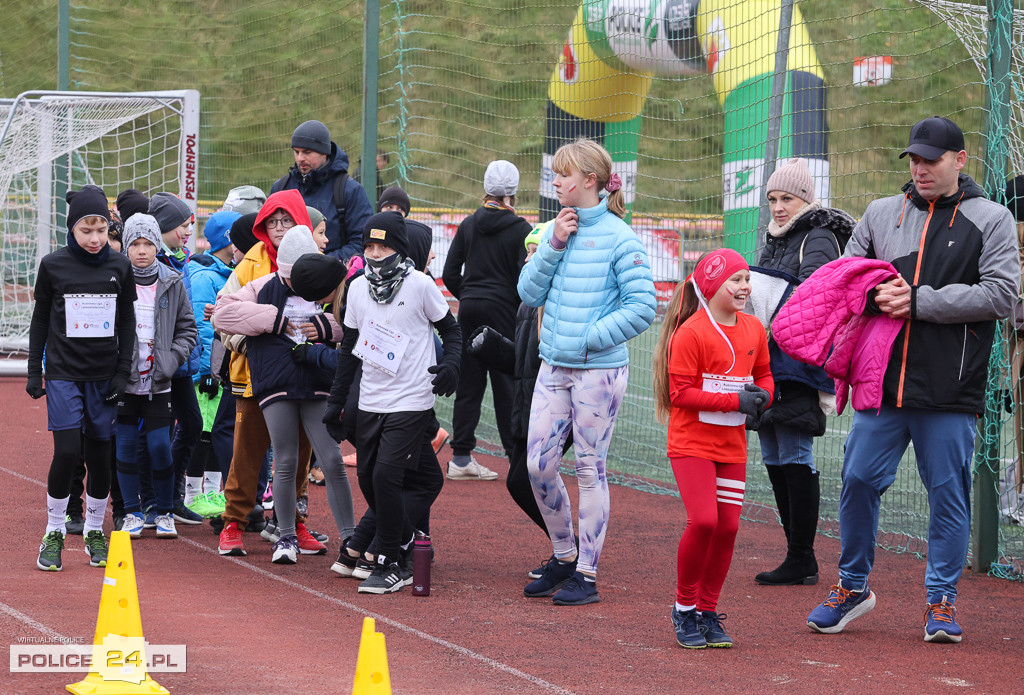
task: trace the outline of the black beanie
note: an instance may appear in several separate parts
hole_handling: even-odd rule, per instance
[[[316,302],[327,296],[345,281],[347,270],[345,264],[336,258],[318,253],[308,253],[299,257],[292,266],[290,281],[293,292],[307,301]]]
[[[291,147],[307,149],[327,155],[331,154],[331,138],[328,128],[321,122],[317,120],[310,120],[299,125],[294,131],[291,140]]]
[[[1024,176],[1018,176],[1008,182],[1006,190],[1006,207],[1013,213],[1014,217],[1017,222],[1024,222]]]
[[[258,241],[253,232],[253,227],[259,213],[254,212],[242,216],[233,222],[229,234],[231,241],[240,252],[247,253]]]
[[[377,209],[378,213],[386,205],[398,205],[406,216],[410,215],[411,205],[410,200],[406,192],[400,186],[391,186],[383,191],[378,202]]]
[[[157,219],[162,235],[168,233],[191,219],[193,214],[191,208],[177,196],[171,193],[161,192],[155,194],[151,199],[148,213]]]
[[[363,233],[363,247],[370,243],[378,243],[388,246],[404,257],[409,257],[409,244],[404,216],[397,212],[392,211],[374,214],[366,223]]]
[[[73,231],[75,224],[83,218],[91,216],[101,216],[110,224],[110,214],[107,199],[102,189],[94,185],[87,185],[78,191],[68,191],[66,195],[66,202],[68,203],[67,226],[69,232]]]
[[[123,223],[127,222],[130,217],[137,213],[148,214],[150,202],[149,198],[139,191],[135,189],[126,189],[119,194],[116,199],[116,207],[122,222]]]

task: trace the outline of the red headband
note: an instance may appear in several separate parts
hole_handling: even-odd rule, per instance
[[[718,290],[725,281],[740,270],[750,270],[746,261],[736,250],[724,248],[715,251],[702,258],[694,270],[692,276],[705,300],[709,300]]]

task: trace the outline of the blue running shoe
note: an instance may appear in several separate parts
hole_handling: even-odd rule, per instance
[[[677,643],[682,647],[689,649],[703,649],[708,646],[706,639],[699,625],[695,609],[683,612],[674,607],[671,616],[676,635]]]
[[[726,614],[721,614],[711,611],[703,611],[697,618],[697,622],[701,633],[705,639],[708,647],[719,648],[731,648],[733,645],[733,640],[726,632],[720,622],[727,618]]]
[[[548,597],[556,593],[575,573],[577,563],[575,559],[569,563],[564,563],[560,561],[551,562],[545,566],[540,578],[528,584],[524,589],[524,596],[529,597]]]
[[[156,528],[157,524],[157,519],[158,513],[155,505],[152,505],[144,510],[144,521],[143,528],[148,529]]]
[[[582,605],[599,602],[600,598],[596,586],[596,581],[588,579],[585,575],[577,571],[572,576],[553,597],[553,604],[569,606],[574,605]]]
[[[941,602],[930,604],[925,613],[926,622],[924,638],[926,642],[949,643],[959,643],[962,639],[962,628],[956,621],[956,611],[954,605],[948,601],[946,596],[943,596]]]
[[[826,600],[810,613],[807,620],[808,626],[814,631],[831,634],[841,632],[850,621],[867,613],[875,607],[876,599],[875,594],[866,586],[862,591],[856,592],[843,588],[841,581],[831,587],[830,593]]]

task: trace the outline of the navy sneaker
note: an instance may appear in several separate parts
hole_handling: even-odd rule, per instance
[[[843,587],[841,581],[832,586],[827,599],[810,613],[807,620],[808,626],[814,631],[831,634],[841,632],[850,621],[867,613],[875,607],[876,601],[875,594],[866,586],[862,591],[854,592]]]
[[[548,563],[544,568],[540,578],[528,584],[524,589],[524,595],[531,598],[552,596],[574,575],[577,563],[575,559],[568,563],[557,561]]]
[[[527,573],[527,577],[531,579],[539,579],[543,574],[545,567],[549,564],[558,560],[553,554],[550,558],[541,563],[541,565],[535,569],[531,570]]]
[[[731,648],[733,645],[733,640],[726,632],[720,621],[727,619],[727,614],[721,614],[711,611],[703,611],[697,618],[698,626],[701,632],[704,637],[708,647],[719,648]]]
[[[158,515],[158,513],[155,505],[151,505],[144,510],[143,519],[143,529],[155,529],[157,524],[156,520]]]
[[[552,598],[553,604],[569,606],[576,605],[582,605],[599,602],[600,598],[596,586],[596,580],[589,579],[582,573],[577,571],[573,575]]]
[[[206,521],[204,517],[194,512],[185,505],[183,499],[179,499],[174,503],[173,512],[173,519],[178,522],[188,525],[199,525]]]
[[[703,632],[699,626],[695,609],[683,612],[674,607],[671,616],[676,635],[677,643],[682,647],[689,649],[703,649],[708,645]]]
[[[924,640],[928,642],[947,643],[959,643],[962,639],[962,628],[956,621],[956,611],[954,605],[948,601],[946,596],[943,596],[941,602],[929,604],[925,614],[926,623]]]

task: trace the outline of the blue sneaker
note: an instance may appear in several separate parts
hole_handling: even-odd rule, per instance
[[[553,597],[553,605],[582,605],[599,602],[600,598],[596,588],[596,580],[591,580],[577,570],[572,576]]]
[[[808,626],[814,631],[831,634],[841,632],[850,621],[867,613],[875,607],[876,599],[875,594],[866,586],[862,591],[856,592],[843,588],[840,580],[838,584],[832,586],[828,598],[810,613],[807,620]]]
[[[719,648],[731,648],[733,645],[733,640],[726,632],[720,621],[727,619],[727,614],[721,614],[711,611],[703,611],[697,618],[697,622],[701,633],[705,639],[708,647]]]
[[[926,642],[949,643],[959,643],[962,639],[962,629],[956,621],[956,611],[954,605],[948,601],[945,595],[939,603],[929,604],[925,614],[926,621],[924,638]]]
[[[576,559],[569,563],[564,563],[560,561],[551,562],[545,566],[540,578],[528,584],[524,589],[524,596],[529,597],[545,597],[554,595],[574,574],[576,570]]]
[[[205,518],[185,506],[183,499],[179,499],[174,503],[173,512],[173,518],[175,521],[189,525],[198,525],[204,522]]]
[[[689,649],[704,649],[707,645],[706,639],[698,623],[696,610],[683,611],[673,608],[671,616],[676,635],[677,643],[682,647]]]
[[[155,505],[151,505],[144,510],[144,519],[143,528],[150,529],[156,528],[157,524],[157,519],[158,513]]]

